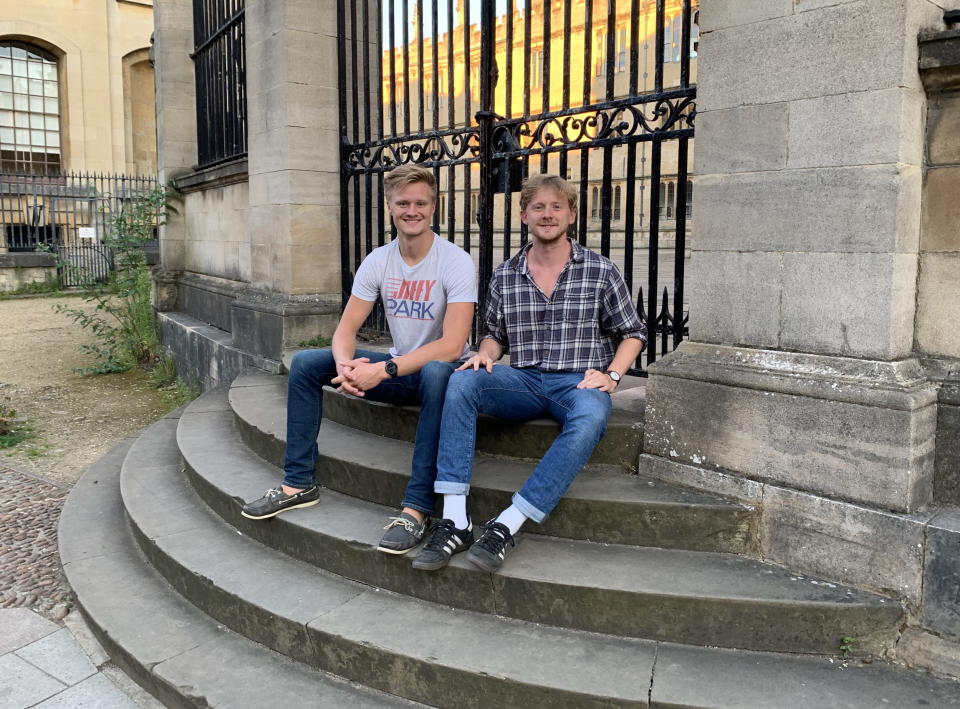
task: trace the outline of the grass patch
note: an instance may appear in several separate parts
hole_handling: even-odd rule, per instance
[[[8,449],[16,447],[22,443],[35,439],[36,435],[32,428],[26,421],[17,418],[16,411],[3,405],[0,405],[0,449]]]
[[[171,409],[184,405],[197,398],[201,394],[199,386],[186,382],[178,376],[173,359],[169,355],[163,354],[149,372],[149,384],[160,393],[166,405]]]
[[[54,278],[43,281],[33,282],[21,285],[16,289],[9,291],[0,292],[0,300],[4,300],[31,295],[53,297],[65,295],[59,278]]]
[[[300,347],[307,347],[322,348],[329,347],[331,343],[331,339],[326,337],[317,336],[309,340],[301,341],[299,344]]]

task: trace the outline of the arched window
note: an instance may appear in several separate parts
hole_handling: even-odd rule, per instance
[[[591,219],[595,221],[598,217],[599,197],[599,190],[596,186],[592,188],[591,213]]]
[[[0,42],[0,170],[41,174],[57,174],[61,167],[59,84],[57,60],[51,53],[22,42]]]
[[[674,210],[675,190],[674,183],[670,182],[667,186],[667,193],[666,216],[668,219],[674,217]]]
[[[617,221],[621,219],[621,188],[618,184],[615,188],[614,193],[613,220]]]

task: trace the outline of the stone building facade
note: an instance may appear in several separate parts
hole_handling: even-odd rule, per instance
[[[911,618],[896,650],[900,658],[960,677],[960,511],[960,414],[960,256],[957,206],[960,38],[945,23],[945,11],[960,9],[957,0],[874,0],[868,13],[858,0],[702,0],[700,5],[695,173],[696,209],[690,230],[690,339],[649,369],[642,469],[653,476],[747,501],[763,510],[758,557],[835,580],[885,592],[905,601]],[[157,297],[166,339],[184,372],[208,385],[228,380],[247,364],[279,370],[283,349],[333,329],[340,300],[340,190],[336,4],[327,0],[248,0],[245,7],[247,152],[236,159],[198,170],[192,0],[155,0],[159,167],[162,179],[176,178],[184,203],[164,229]]]

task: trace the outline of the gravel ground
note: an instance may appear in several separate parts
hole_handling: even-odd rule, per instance
[[[92,366],[93,360],[79,352],[78,346],[93,339],[60,313],[53,312],[55,302],[75,307],[83,304],[79,297],[59,298],[29,298],[0,301],[0,403],[16,410],[32,429],[35,437],[13,448],[0,450],[0,607],[27,607],[59,622],[69,611],[70,593],[62,578],[56,540],[57,524],[64,500],[75,481],[113,446],[161,417],[169,408],[161,394],[149,385],[145,372],[134,371],[118,375],[80,376],[73,368]]]

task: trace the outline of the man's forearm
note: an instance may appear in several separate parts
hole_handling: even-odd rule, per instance
[[[426,344],[404,355],[392,359],[397,364],[399,376],[415,373],[428,363],[435,360],[446,361],[454,361],[461,357],[465,342],[455,338],[442,338]]]
[[[645,345],[644,341],[638,338],[628,338],[621,341],[618,346],[613,359],[608,368],[621,374],[623,374],[631,368]]]
[[[339,363],[350,361],[354,358],[356,351],[356,337],[355,333],[344,332],[338,327],[333,336],[331,342],[331,349],[334,359],[338,366],[338,374],[340,370]]]

